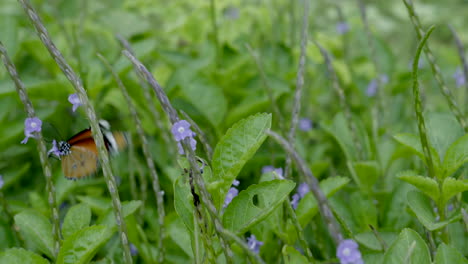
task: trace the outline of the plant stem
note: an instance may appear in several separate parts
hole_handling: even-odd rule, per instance
[[[158,249],[159,253],[158,255],[159,259],[158,258],[159,263],[164,263],[164,258],[165,250],[163,246],[163,242],[165,235],[165,228],[164,224],[165,212],[164,207],[163,192],[161,191],[158,174],[157,174],[152,155],[149,149],[149,144],[146,137],[139,117],[134,104],[131,99],[127,89],[118,75],[113,69],[109,63],[102,55],[98,54],[99,59],[100,59],[112,74],[125,99],[129,109],[134,122],[136,125],[136,130],[141,142],[141,146],[149,169],[152,180],[152,185],[156,200],[158,213],[159,231]]]
[[[18,0],[22,5],[24,10],[33,24],[39,37],[59,67],[73,86],[77,93],[81,102],[83,105],[90,124],[93,138],[97,148],[99,161],[102,167],[107,186],[112,199],[112,203],[120,238],[122,244],[125,262],[131,264],[133,261],[130,252],[126,227],[123,216],[121,203],[112,170],[110,166],[109,157],[104,141],[103,137],[93,105],[89,101],[86,91],[83,86],[81,80],[65,60],[61,53],[52,41],[47,30],[42,23],[41,20],[36,12],[30,4],[28,0]],[[45,145],[44,147],[44,154],[45,152]]]
[[[449,26],[455,41],[461,64],[462,64],[466,90],[465,91],[465,115],[468,110],[468,63],[465,57],[465,50],[463,45],[459,37],[454,28],[450,25]]]
[[[309,263],[313,263],[316,261],[315,260],[311,251],[307,244],[306,240],[305,239],[303,230],[297,218],[297,216],[291,205],[291,203],[288,198],[285,202],[285,206],[287,210],[287,212],[291,219],[296,230],[298,237],[300,243],[302,247],[306,254],[307,260],[308,258]]]
[[[464,115],[458,106],[450,90],[446,85],[441,73],[440,69],[436,63],[435,58],[428,44],[424,46],[424,51],[431,67],[432,72],[435,78],[438,83],[442,93],[447,101],[452,112],[465,131],[468,132],[468,127]],[[403,0],[418,37],[419,41],[423,38],[424,32],[411,0]]]
[[[41,131],[36,133],[37,145],[38,150],[43,171],[46,181],[46,189],[48,196],[48,202],[50,213],[50,217],[52,220],[52,230],[54,246],[54,257],[56,257],[60,249],[61,239],[60,229],[59,210],[56,203],[56,195],[52,177],[51,168],[48,158],[46,145]],[[24,106],[27,113],[28,117],[32,118],[36,116],[34,108],[23,83],[20,79],[16,68],[12,61],[11,61],[3,44],[0,41],[0,52],[5,66],[12,80],[14,81],[16,90]]]
[[[295,162],[298,167],[299,171],[303,174],[305,180],[316,199],[319,206],[319,210],[327,225],[328,230],[330,234],[336,245],[343,239],[338,223],[333,214],[331,210],[329,205],[328,200],[325,195],[320,188],[318,180],[314,176],[311,171],[307,166],[306,163],[295,150],[293,146],[287,141],[278,134],[270,130],[266,132],[290,155]]]
[[[296,86],[294,98],[291,125],[288,136],[288,141],[294,145],[297,124],[298,124],[301,107],[301,102],[302,92],[304,84],[304,75],[306,59],[306,51],[308,40],[309,11],[310,7],[310,0],[304,0],[304,11],[302,24],[301,37],[300,55],[298,69],[296,79]],[[290,173],[291,169],[291,158],[289,154],[286,161],[284,177],[287,178]]]

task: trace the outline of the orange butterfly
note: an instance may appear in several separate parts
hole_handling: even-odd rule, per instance
[[[92,137],[91,129],[89,128],[76,134],[66,141],[60,141],[57,148],[54,141],[54,148],[48,152],[52,152],[61,158],[62,168],[65,177],[69,179],[80,179],[94,174],[98,169],[99,165],[97,148],[93,138]],[[125,132],[110,132],[110,126],[108,122],[101,119],[99,123],[103,135],[106,148],[113,155],[127,146],[127,140]]]

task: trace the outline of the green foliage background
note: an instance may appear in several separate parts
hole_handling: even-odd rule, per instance
[[[115,37],[117,33],[129,40],[136,54],[161,84],[175,107],[188,113],[207,135],[210,144],[215,147],[228,129],[243,119],[261,112],[273,112],[260,71],[246,45],[250,45],[260,61],[273,97],[284,119],[273,114],[271,128],[285,134],[289,128],[299,56],[300,30],[303,9],[301,1],[273,0],[232,0],[216,1],[215,15],[217,30],[213,27],[210,1],[106,0],[102,1],[39,0],[32,1],[59,50],[80,76],[100,118],[109,120],[116,130],[129,131],[134,139],[136,159],[129,163],[129,152],[124,152],[113,160],[114,171],[120,181],[119,192],[124,205],[130,241],[138,248],[137,263],[156,262],[157,212],[146,165],[128,108],[112,77],[96,56],[98,52],[108,59],[125,83],[141,117],[165,195],[167,233],[164,242],[167,263],[185,263],[194,261],[191,238],[190,217],[177,210],[177,191],[184,198],[189,194],[176,158],[161,135],[171,128],[157,102],[156,104],[167,130],[162,132],[156,126],[130,62],[120,54],[122,49]],[[342,106],[333,90],[323,57],[311,40],[307,46],[307,58],[301,116],[313,120],[314,129],[308,132],[298,131],[295,146],[319,180],[345,235],[358,241],[366,263],[402,263],[408,250],[401,245],[417,241],[410,263],[425,263],[429,258],[436,263],[465,263],[468,250],[466,157],[465,133],[452,114],[434,79],[426,58],[422,60],[419,77],[429,140],[439,163],[440,179],[428,179],[413,106],[411,64],[419,42],[402,1],[368,1],[366,7],[379,73],[373,63],[365,29],[362,22],[357,1],[311,1],[309,36],[331,52],[340,84],[345,91],[360,141],[364,147],[362,160],[358,157]],[[246,232],[265,242],[259,254],[268,263],[288,262],[289,257],[299,261],[297,235],[280,202],[294,193],[293,184],[305,181],[294,169],[290,180],[274,187],[271,174],[262,175],[261,168],[267,165],[283,168],[286,154],[273,140],[267,139],[251,159],[232,156],[240,167],[225,178],[241,180],[240,190],[248,190],[224,212],[232,217],[222,222],[243,238]],[[64,139],[89,126],[82,109],[73,114],[67,98],[74,90],[41,43],[19,3],[13,0],[0,0],[0,38],[17,68],[39,117],[44,121],[43,133],[47,140]],[[0,172],[5,182],[2,191],[17,224],[27,230],[28,219],[45,219],[43,233],[48,227],[48,207],[43,174],[34,141],[21,145],[26,114],[7,72],[1,67],[0,76]],[[80,256],[81,263],[121,263],[121,250],[112,216],[110,199],[101,173],[84,180],[68,181],[61,175],[60,162],[51,159],[63,231],[72,236],[82,236],[94,243],[93,250]],[[465,45],[468,41],[465,20],[468,9],[466,1],[416,1],[415,6],[425,28],[433,24],[437,26],[429,41],[443,75],[463,113],[468,109],[468,91],[466,86],[457,87],[452,76],[461,64],[448,24],[452,25]],[[317,213],[317,203],[309,193],[301,201],[296,213],[314,257],[321,261],[336,261],[335,249],[325,225]],[[246,226],[245,219],[234,218],[237,212],[250,209],[245,197],[253,194],[258,183],[265,191],[265,205],[276,205],[271,209],[264,207],[254,225]],[[2,251],[17,245],[7,216],[3,210],[0,219],[0,247]],[[367,85],[382,74],[388,75],[389,82],[380,88],[381,100],[366,94]],[[52,260],[49,240],[24,247]],[[351,29],[345,34],[337,33],[338,8]],[[215,195],[216,181],[205,177],[220,209],[226,189]],[[237,264],[246,261],[241,249],[234,248]],[[435,207],[447,210],[447,218],[439,221]],[[213,177],[218,177],[222,167],[213,159]],[[78,259],[68,261],[59,253],[57,263],[79,263]],[[90,215],[84,219],[65,218],[75,208],[77,218]],[[207,160],[199,141],[196,154]],[[15,256],[32,254],[16,248]],[[376,239],[370,228],[370,224],[379,232]],[[388,248],[383,249],[377,238],[384,240]]]

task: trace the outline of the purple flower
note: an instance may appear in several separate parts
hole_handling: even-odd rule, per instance
[[[134,244],[132,243],[130,243],[130,252],[132,256],[134,256],[138,255],[138,250]]]
[[[358,244],[353,240],[351,239],[347,239],[342,241],[341,241],[337,249],[337,253],[336,254],[339,259],[341,264],[362,264],[365,262],[363,262],[361,254],[358,248]]]
[[[267,165],[261,168],[263,169],[261,170],[262,174],[263,174],[273,171],[275,168],[274,167],[270,165]]]
[[[301,183],[303,184],[300,184],[297,190],[297,192],[302,199],[308,192],[310,192],[309,186],[305,183]]]
[[[305,131],[306,132],[312,129],[313,125],[311,120],[307,118],[301,118],[299,121],[299,128],[301,131]]]
[[[185,120],[181,120],[173,124],[171,131],[176,141],[178,141],[178,142],[186,138],[187,137],[192,137],[193,135],[193,133],[191,129],[190,128],[190,123]]]
[[[387,84],[389,82],[389,78],[387,74],[381,74],[379,77],[382,84]]]
[[[270,172],[274,172],[278,175],[280,179],[284,179],[283,174],[283,169],[281,168],[276,168],[270,165],[269,165],[262,167],[262,174],[264,174]]]
[[[4,184],[3,176],[1,174],[0,177],[0,188],[1,190]]]
[[[336,31],[341,35],[347,33],[349,30],[349,25],[345,22],[341,21],[336,24]]]
[[[234,180],[232,184],[233,185],[237,187],[238,185],[239,187],[240,182],[238,180]]]
[[[52,140],[54,141],[52,142],[53,146],[47,153],[48,155],[52,154],[59,158],[62,154],[62,153],[58,147],[57,144],[56,140]]]
[[[73,93],[75,94],[71,94],[68,98],[68,100],[73,106],[72,111],[75,112],[78,107],[82,105],[82,104],[77,93]]]
[[[193,151],[197,150],[196,149],[196,147],[197,141],[192,137],[190,137],[190,145]],[[185,154],[184,150],[180,141],[178,142],[177,143],[179,154],[183,155]]]
[[[24,133],[26,137],[25,138],[23,141],[21,141],[22,144],[26,144],[29,138],[33,137],[34,138],[35,137],[32,133],[41,131],[42,122],[39,118],[35,117],[31,118],[26,118],[25,122],[25,126]]]
[[[228,192],[225,198],[225,199],[224,203],[223,208],[226,208],[238,194],[239,192],[235,187],[231,187]]]
[[[375,95],[377,91],[378,85],[378,83],[376,79],[373,79],[368,85],[366,91],[366,95],[370,97],[376,96]]]
[[[461,86],[465,85],[465,81],[466,83],[465,77],[461,69],[459,68],[457,68],[455,74],[454,72],[453,77],[455,80],[457,88],[461,87]]]
[[[223,15],[228,19],[230,19],[234,20],[239,18],[239,8],[238,8],[234,6],[228,6],[223,10]]]
[[[256,239],[255,235],[252,234],[251,236],[247,238],[247,244],[250,250],[256,253],[257,255],[259,252],[260,248],[264,243]]]
[[[297,194],[297,193],[292,196],[291,206],[296,210],[299,202],[301,198],[299,194]]]

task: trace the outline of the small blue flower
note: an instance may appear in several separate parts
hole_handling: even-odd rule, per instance
[[[187,137],[192,137],[193,135],[193,133],[191,129],[190,128],[190,123],[185,120],[181,120],[173,124],[171,131],[176,141],[178,141],[178,142],[186,138]]]
[[[223,203],[223,208],[226,208],[238,194],[240,192],[235,187],[231,187],[228,192],[225,198],[224,205]]]
[[[311,130],[313,126],[312,121],[310,119],[306,118],[301,118],[299,121],[299,129],[302,131],[306,132]]]
[[[4,182],[3,177],[4,176],[0,175],[0,188],[1,190],[4,185]]]
[[[234,20],[239,18],[239,8],[238,8],[234,6],[228,6],[223,10],[223,15],[228,19],[230,19]]]
[[[370,97],[376,96],[375,95],[377,92],[378,87],[378,83],[376,79],[373,79],[368,85],[366,91],[366,95]]]
[[[259,252],[260,248],[264,243],[256,239],[255,235],[252,234],[251,236],[247,238],[247,244],[250,250],[256,253],[257,255]]]
[[[292,198],[291,205],[294,209],[295,210],[296,210],[299,202],[301,198],[299,194],[297,194],[297,193],[293,195]]]
[[[190,137],[190,145],[193,151],[197,150],[196,149],[196,147],[197,141],[192,137]],[[184,150],[180,141],[178,143],[177,141],[178,150],[179,154],[183,155],[185,154]]]
[[[263,174],[273,171],[275,168],[274,167],[270,165],[267,165],[261,168],[263,169],[261,170],[262,174]]]
[[[454,72],[453,77],[455,80],[457,88],[461,87],[461,86],[465,85],[465,81],[466,83],[465,77],[461,69],[459,68],[457,68],[455,74]]]
[[[78,107],[82,105],[82,104],[77,93],[73,93],[75,94],[71,94],[68,98],[68,101],[73,105],[72,110],[74,113]]]
[[[341,264],[362,264],[365,262],[363,262],[361,254],[358,248],[358,244],[353,240],[351,239],[347,239],[342,241],[341,241],[337,249],[337,253],[336,254],[339,259]]]
[[[232,184],[233,185],[237,187],[238,185],[239,187],[240,182],[238,180],[234,180]]]
[[[59,158],[59,160],[61,155],[62,157],[62,153],[57,145],[57,144],[56,140],[53,140],[52,145],[53,143],[53,147],[47,152],[48,155],[52,154]]]
[[[301,183],[303,184],[300,184],[297,190],[298,195],[299,193],[300,198],[302,198],[309,192],[310,192],[309,186],[305,183]]]
[[[36,137],[32,134],[35,132],[41,132],[42,122],[39,118],[35,117],[32,117],[34,118],[26,118],[25,122],[25,126],[24,133],[26,137],[21,142],[22,144],[26,144],[29,138],[33,138]]]
[[[264,174],[270,172],[274,172],[278,175],[280,179],[284,179],[283,174],[283,169],[281,168],[276,168],[273,166],[269,165],[262,167],[262,174]]]
[[[336,31],[341,35],[347,33],[349,30],[350,29],[348,24],[345,22],[342,21],[336,24]]]
[[[134,256],[138,255],[138,250],[134,244],[132,243],[130,243],[130,252],[132,256]]]

